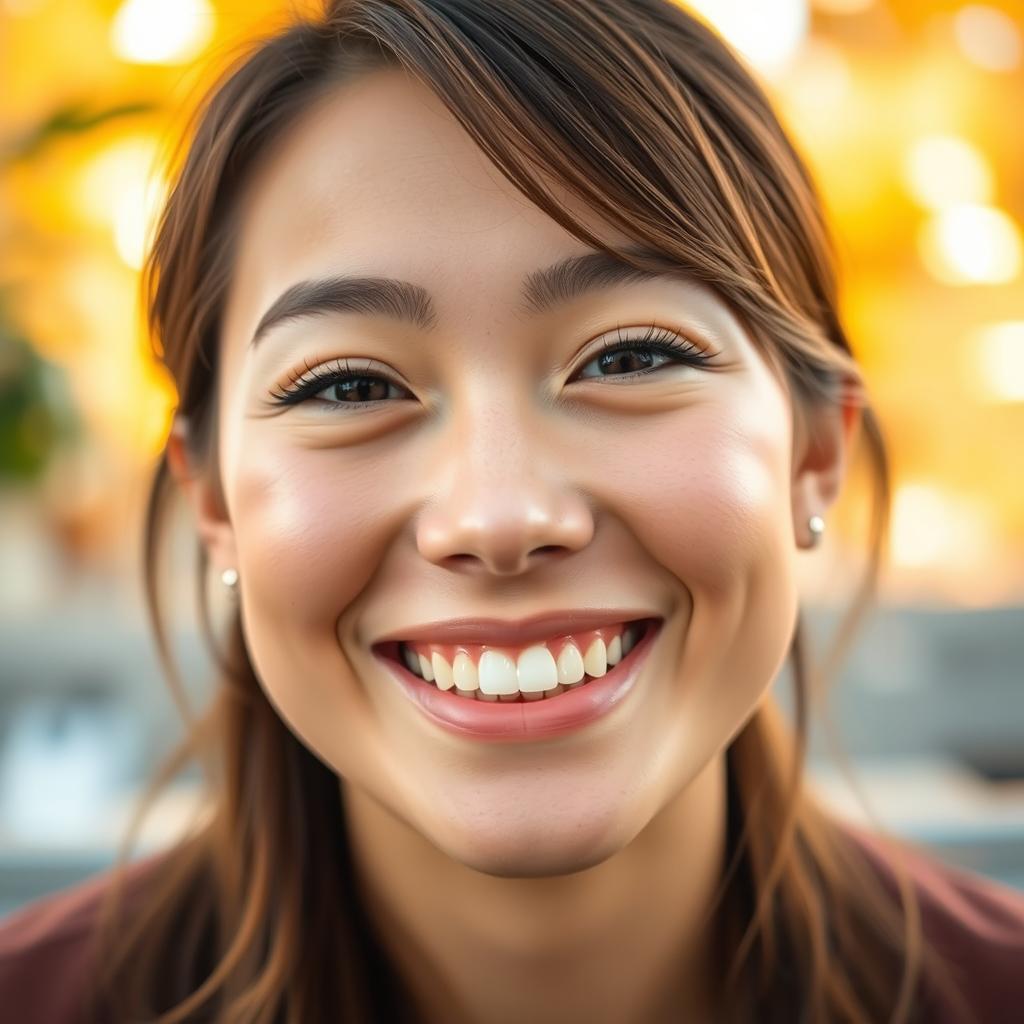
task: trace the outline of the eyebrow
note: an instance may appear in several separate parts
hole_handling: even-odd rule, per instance
[[[274,327],[286,321],[332,313],[357,313],[386,316],[409,323],[429,332],[436,326],[438,318],[429,292],[420,285],[392,278],[349,276],[335,276],[302,281],[287,288],[264,313],[249,344],[253,346]],[[605,251],[593,251],[563,259],[546,268],[529,273],[523,281],[521,311],[538,315],[598,289],[683,274],[683,268],[667,266],[664,255],[643,247],[627,247],[624,251],[632,256],[662,262],[663,269],[639,268]]]

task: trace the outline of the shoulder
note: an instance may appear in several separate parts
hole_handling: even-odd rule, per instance
[[[967,869],[947,863],[923,847],[857,827],[845,826],[894,894],[897,890],[896,865],[903,865],[920,905],[922,930],[926,941],[942,955],[955,981],[963,989],[981,1024],[1007,1020],[1024,1002],[1024,893]]]
[[[92,972],[91,942],[100,907],[113,879],[112,869],[93,876],[80,883],[29,903],[0,921],[0,1003],[11,1020],[52,1024],[70,1024],[81,1020],[83,996]],[[129,902],[138,895],[163,855],[156,854],[128,864],[125,870],[125,898]]]

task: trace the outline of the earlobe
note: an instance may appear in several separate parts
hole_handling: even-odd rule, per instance
[[[175,416],[166,445],[166,455],[169,471],[185,498],[200,538],[207,552],[211,565],[219,571],[238,565],[232,526],[228,517],[218,482],[206,467],[196,465],[188,447],[188,420],[182,416]]]
[[[825,519],[827,511],[839,495],[859,429],[861,414],[860,403],[853,399],[846,399],[840,403],[809,411],[794,436],[792,493],[792,510],[798,543],[803,547],[814,547],[818,541],[813,517]]]

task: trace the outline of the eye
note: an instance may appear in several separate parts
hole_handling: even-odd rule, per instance
[[[292,406],[312,400],[328,408],[365,409],[383,404],[398,391],[411,398],[409,391],[386,376],[368,372],[368,367],[355,367],[346,359],[315,366],[306,365],[306,372],[293,379],[286,387],[271,392],[275,405]],[[666,329],[650,326],[639,336],[624,336],[618,328],[616,335],[604,341],[598,355],[585,364],[583,368],[596,364],[603,371],[634,370],[628,373],[584,374],[580,379],[594,379],[608,376],[629,379],[654,373],[668,365],[686,365],[702,367],[711,361],[712,355],[679,335]],[[656,355],[667,361],[652,366],[651,361]],[[629,364],[641,363],[637,370]]]
[[[681,364],[702,367],[713,359],[711,355],[688,340],[669,330],[650,326],[642,336],[622,337],[621,328],[616,330],[616,336],[606,339],[602,344],[600,354],[585,364],[584,368],[595,363],[603,370],[630,369],[629,363],[639,361],[643,366],[634,372],[614,376],[628,379],[649,374],[666,365]],[[651,367],[650,363],[652,354],[664,357],[668,362]],[[585,375],[582,379],[593,379],[602,375]]]
[[[275,404],[285,406],[296,405],[315,398],[321,404],[328,406],[347,406],[359,408],[382,403],[392,390],[404,391],[409,396],[409,391],[382,375],[363,372],[356,373],[349,360],[345,359],[312,367],[306,362],[306,372],[291,381],[289,385],[271,393]]]

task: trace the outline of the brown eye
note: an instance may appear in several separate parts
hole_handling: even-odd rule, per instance
[[[315,399],[317,403],[327,406],[344,406],[357,408],[384,403],[392,391],[401,391],[409,395],[408,391],[384,376],[363,371],[353,372],[346,359],[342,365],[333,364],[309,368],[307,373],[278,392],[272,392],[276,404],[287,406],[297,405]]]
[[[630,338],[618,335],[605,341],[599,354],[585,365],[597,364],[603,373],[585,375],[583,379],[605,376],[617,376],[634,377],[654,372],[666,363],[652,365],[652,360],[659,356],[675,365],[703,366],[711,360],[710,355],[686,339],[669,331],[652,327],[642,336]]]
[[[349,404],[378,401],[388,397],[389,390],[395,386],[384,378],[372,376],[341,376],[317,394],[327,394],[329,399]]]
[[[653,351],[649,346],[644,349],[637,347],[619,348],[601,354],[596,361],[601,370],[607,373],[615,373],[634,372],[652,368],[652,363],[656,356],[660,355],[669,358],[662,353]]]

